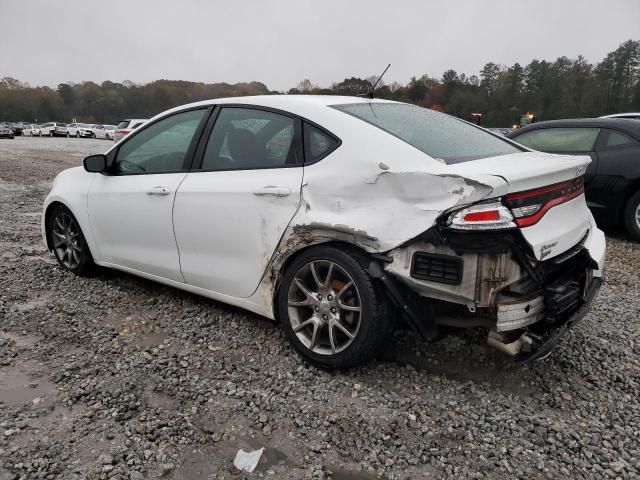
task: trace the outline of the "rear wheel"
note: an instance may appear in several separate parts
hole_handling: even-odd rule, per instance
[[[90,272],[94,265],[93,260],[84,236],[77,221],[71,212],[67,208],[62,205],[57,205],[54,209],[49,218],[48,225],[49,236],[53,249],[54,254],[59,264],[62,268],[71,272],[77,275],[84,275]]]
[[[356,250],[338,248],[331,246],[309,248],[291,263],[284,274],[277,298],[279,318],[292,346],[309,362],[321,368],[347,368],[370,361],[381,348],[390,328],[390,323],[386,301],[379,287],[366,271],[368,259]]]
[[[640,241],[640,190],[630,197],[625,209],[624,218],[625,226],[631,237],[636,241]]]

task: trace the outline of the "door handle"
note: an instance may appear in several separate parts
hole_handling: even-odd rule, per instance
[[[253,194],[257,196],[273,195],[274,196],[282,197],[290,195],[291,191],[289,188],[272,186],[267,186],[253,190]]]
[[[172,190],[168,187],[164,186],[156,186],[147,191],[147,195],[152,195],[165,196],[170,194]]]

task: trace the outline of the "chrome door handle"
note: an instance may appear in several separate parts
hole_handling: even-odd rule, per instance
[[[164,186],[156,186],[147,191],[147,195],[152,195],[165,196],[170,194],[172,190],[168,187]]]
[[[264,186],[266,187],[259,188],[253,191],[253,194],[257,196],[273,195],[274,196],[282,197],[290,195],[291,191],[289,188],[280,187],[272,186]]]

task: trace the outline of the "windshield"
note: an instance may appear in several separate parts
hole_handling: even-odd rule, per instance
[[[523,151],[510,143],[495,136],[482,129],[445,114],[413,105],[397,103],[359,103],[355,104],[333,105],[334,108],[371,124],[397,137],[433,158],[442,159],[448,164],[460,163],[477,159],[515,153],[519,153]]]

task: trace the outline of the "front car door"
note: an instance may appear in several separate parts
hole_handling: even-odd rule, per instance
[[[597,219],[603,223],[616,224],[622,216],[632,185],[640,176],[640,141],[625,132],[607,128],[603,128],[595,148],[599,157],[598,175],[590,187],[590,194],[591,206]]]
[[[256,108],[225,106],[216,111],[215,123],[207,128],[211,133],[204,137],[199,151],[201,159],[179,188],[174,205],[174,225],[183,276],[187,283],[214,292],[238,298],[248,298],[257,288],[268,263],[292,217],[298,209],[303,176],[302,157],[301,120],[288,115]]]
[[[187,174],[196,144],[209,112],[208,108],[198,108],[173,114],[156,121],[127,139],[114,151],[110,152],[109,174],[98,174],[91,184],[88,199],[89,215],[92,231],[104,261],[110,264],[176,281],[183,282],[172,222],[172,209],[177,189]]]

